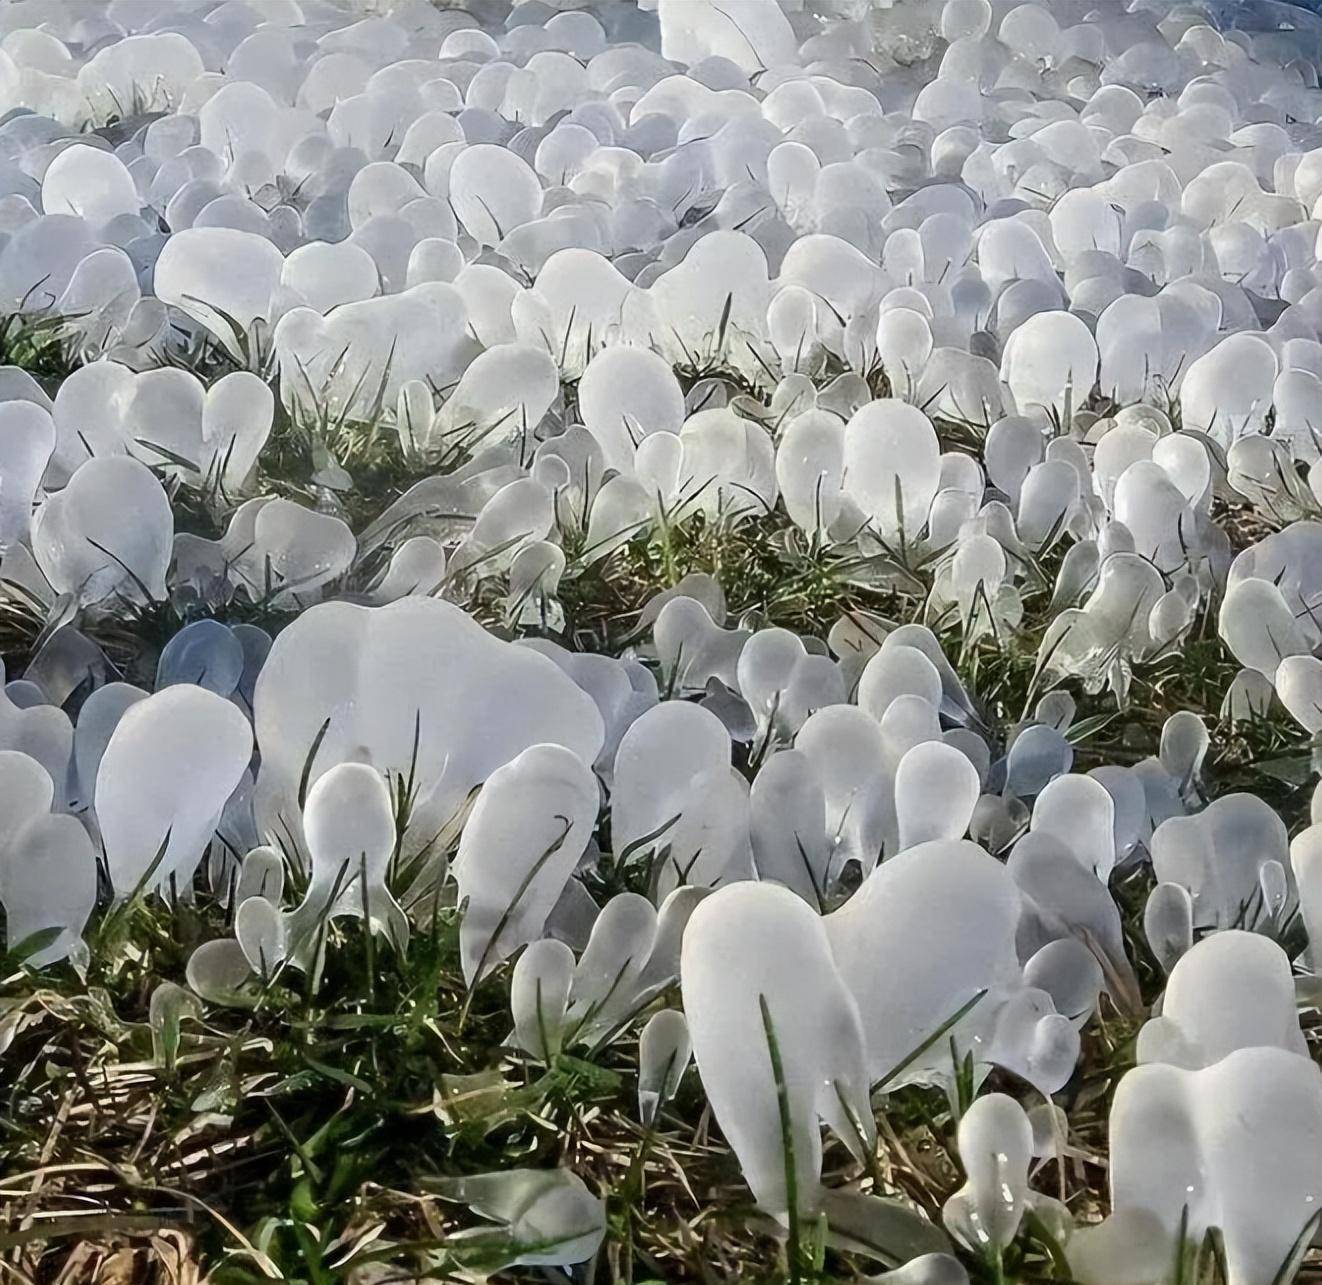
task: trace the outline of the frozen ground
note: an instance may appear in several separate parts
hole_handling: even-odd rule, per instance
[[[315,0],[14,0],[0,10],[0,784],[0,886],[7,945],[0,977],[0,1253],[15,1280],[713,1281],[1282,1285],[1303,1271],[1322,1216],[1322,805],[1317,738],[1322,729],[1322,18],[1282,4],[1082,0],[663,0],[585,4]]]

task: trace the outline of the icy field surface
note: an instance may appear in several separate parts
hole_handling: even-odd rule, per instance
[[[351,1285],[448,1279],[888,1281],[900,1285],[1068,1281],[1089,1285],[1285,1285],[1305,1266],[1322,1218],[1322,752],[1322,17],[1272,0],[894,0],[467,0],[13,0],[0,9],[0,672],[0,884],[7,948],[0,983],[0,1170],[26,1177],[0,1200],[0,1241],[66,1254],[74,1214],[178,1216],[180,1188],[219,1212],[184,1238],[202,1270]]]

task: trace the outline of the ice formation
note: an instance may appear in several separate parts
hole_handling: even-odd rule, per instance
[[[1158,1284],[1186,1246],[1217,1230],[1230,1285],[1271,1285],[1317,1228],[1322,1084],[1313,1056],[1322,888],[1319,808],[1300,808],[1322,730],[1322,25],[1289,5],[1104,0],[694,0],[357,4],[260,0],[172,5],[21,0],[0,13],[0,350],[0,606],[29,630],[0,693],[0,889],[8,949],[27,967],[87,966],[99,922],[143,898],[223,903],[227,931],[193,951],[184,979],[205,1004],[252,1006],[291,969],[314,991],[336,939],[359,930],[398,953],[442,914],[457,916],[465,984],[508,986],[512,1055],[549,1068],[639,1031],[637,1111],[649,1130],[696,1080],[760,1208],[787,1227],[819,1215],[855,1244],[860,1221],[897,1219],[909,1249],[881,1280],[958,1282],[963,1259],[994,1273],[1045,1227],[1080,1282]],[[589,1259],[608,1230],[605,1206],[568,1167],[454,1178],[446,1194],[500,1226],[503,1264],[562,1266]],[[1039,1107],[1067,1132],[1095,1018],[1117,1013],[1139,1032],[1110,1109],[1110,1205],[1101,1221],[1036,1191]],[[924,1214],[879,1188],[860,1206],[829,1182],[824,1129],[867,1171],[890,1094],[912,1084],[948,1097],[964,1184]],[[583,609],[603,583],[627,586],[610,619]]]

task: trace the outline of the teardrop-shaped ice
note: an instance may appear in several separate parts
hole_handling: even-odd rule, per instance
[[[206,941],[190,955],[186,968],[186,977],[189,985],[195,993],[208,1002],[222,1005],[251,1006],[260,992],[260,984],[249,965],[239,944],[231,936]]]
[[[280,906],[285,882],[285,864],[282,856],[274,847],[263,845],[252,849],[243,857],[234,889],[234,902],[236,906],[253,897],[263,897],[273,905]]]
[[[1170,971],[1160,1016],[1147,1023],[1138,1034],[1137,1055],[1139,1063],[1158,1061],[1193,1069],[1212,1065],[1238,1049],[1273,1046],[1306,1056],[1307,1046],[1300,1028],[1289,960],[1279,945],[1261,934],[1232,929],[1203,938],[1182,954]]]
[[[638,1086],[640,1118],[645,1125],[651,1125],[664,1104],[673,1098],[692,1057],[692,1044],[685,1015],[674,1009],[663,1009],[650,1018],[640,1034]]]
[[[736,672],[739,691],[752,710],[762,736],[766,736],[781,706],[797,665],[806,659],[807,653],[800,638],[789,630],[774,628],[756,631],[740,651]]]
[[[338,305],[370,298],[380,291],[380,272],[370,254],[359,245],[346,240],[337,242],[314,241],[298,247],[287,256],[281,270],[281,284],[302,303],[324,314]]]
[[[1032,1159],[1032,1130],[1023,1108],[1013,1099],[999,1092],[980,1096],[961,1118],[958,1131],[958,1149],[968,1181],[944,1205],[942,1217],[947,1228],[974,1253],[998,1253],[1013,1241],[1029,1204],[1028,1170]]]
[[[830,847],[829,884],[838,878],[850,862],[857,862],[864,872],[871,870],[878,860],[893,817],[893,796],[884,768],[885,743],[879,722],[857,706],[841,705],[821,709],[806,720],[795,739],[795,748],[810,759],[823,788],[826,806],[826,833]]]
[[[1275,676],[1276,692],[1285,708],[1311,736],[1322,730],[1322,661],[1311,655],[1292,655],[1284,658],[1277,668]]]
[[[684,496],[711,519],[732,522],[740,518],[764,516],[773,509],[777,495],[774,448],[768,434],[759,426],[725,409],[699,412],[688,417],[680,435],[683,451],[680,481]]]
[[[223,227],[198,227],[175,232],[166,243],[156,263],[154,279],[155,295],[163,302],[171,304],[206,327],[237,360],[244,361],[255,321],[272,319],[272,298],[281,278],[285,259],[269,239],[254,233]]]
[[[1158,963],[1168,973],[1194,943],[1194,905],[1186,888],[1177,883],[1158,883],[1149,894],[1144,912],[1144,935]]]
[[[1282,660],[1288,656],[1303,655],[1310,651],[1301,628],[1288,607],[1279,588],[1268,580],[1251,577],[1235,581],[1229,586],[1222,602],[1218,625],[1221,638],[1242,665],[1259,671],[1273,679]]]
[[[611,807],[611,832],[617,860],[649,861],[661,894],[680,883],[707,885],[752,877],[752,855],[748,827],[748,787],[730,765],[732,748],[729,734],[718,718],[703,707],[669,700],[655,706],[633,722],[621,740],[616,758]]]
[[[1062,1021],[1043,992],[1024,990],[1015,937],[1022,906],[1018,891],[1006,868],[972,842],[943,840],[916,846],[879,864],[849,901],[825,920],[835,959],[848,988],[858,1002],[866,1041],[869,1080],[892,1088],[912,1082],[951,1084],[956,1062],[968,1051],[984,1067],[1003,1059],[1047,1086],[1063,1084],[1070,1074],[1079,1046],[1067,1021],[1072,1043],[1050,1053],[1046,1074],[1035,1074],[1033,1063],[1056,1037],[1055,1026]],[[959,946],[935,954],[923,944],[939,939]]]
[[[1033,807],[1031,830],[1048,834],[1057,839],[1085,868],[1090,870],[1104,883],[1108,880],[1115,861],[1114,805],[1110,795],[1098,781],[1086,775],[1066,774],[1054,778],[1039,793]]]
[[[868,516],[881,538],[902,550],[920,541],[940,478],[940,446],[930,420],[918,409],[896,400],[880,400],[862,407],[851,418],[845,428],[843,488]]]
[[[934,708],[939,707],[942,697],[941,677],[933,663],[924,653],[913,647],[897,645],[880,649],[867,663],[860,678],[858,688],[858,705],[880,723],[893,701],[903,696],[919,696]]]
[[[844,467],[844,427],[838,416],[826,411],[812,409],[795,416],[786,426],[776,451],[776,475],[781,495],[792,521],[808,534],[820,536],[832,526],[841,510]]]
[[[438,1179],[437,1190],[443,1198],[467,1202],[478,1214],[502,1225],[488,1234],[481,1233],[469,1242],[481,1246],[498,1271],[509,1266],[566,1267],[593,1259],[606,1235],[606,1203],[590,1192],[581,1178],[568,1168],[545,1169],[504,1169],[493,1173]]]
[[[1162,728],[1159,753],[1162,766],[1174,777],[1182,791],[1187,791],[1196,785],[1210,742],[1208,730],[1202,718],[1192,711],[1178,711],[1167,718]]]
[[[124,682],[110,682],[94,691],[82,705],[74,732],[74,782],[73,801],[77,806],[89,808],[93,806],[98,769],[105,749],[123,713],[132,705],[146,698],[149,692]]]
[[[39,495],[42,479],[55,446],[56,434],[50,413],[40,406],[25,400],[0,401],[0,475],[5,480],[0,492],[0,557],[14,544],[27,540],[32,522],[33,505]]]
[[[24,753],[0,750],[0,802],[6,819],[0,834],[0,903],[5,907],[7,948],[12,950],[27,942],[25,963],[36,968],[82,952],[81,933],[96,902],[96,859],[86,831],[75,818],[48,812],[54,796],[53,781],[41,765]],[[36,936],[53,932],[52,938],[43,942]]]
[[[204,485],[215,488],[222,497],[229,499],[242,494],[249,482],[271,430],[274,411],[274,397],[269,385],[250,371],[235,371],[217,380],[207,392],[201,419],[201,448],[198,462]]]
[[[558,745],[534,745],[494,772],[483,785],[467,819],[452,868],[464,909],[461,936],[461,952],[465,979],[471,984],[521,946],[536,939],[581,857],[596,821],[600,790],[591,772],[573,752]]]
[[[1195,929],[1242,927],[1253,928],[1264,916],[1259,871],[1267,861],[1288,867],[1289,845],[1283,821],[1263,799],[1249,793],[1224,794],[1194,816],[1171,816],[1155,828],[1150,847],[1154,869],[1160,881],[1182,884],[1191,894]]]
[[[549,938],[542,938],[530,944],[516,963],[511,980],[511,1009],[515,1025],[514,1039],[527,1054],[548,1063],[559,1052],[575,967],[573,952],[562,942]]]
[[[710,677],[717,677],[728,687],[737,687],[738,662],[750,636],[746,630],[726,630],[714,623],[701,602],[679,595],[667,602],[656,618],[653,635],[663,682],[669,690],[680,693],[704,690]]]
[[[229,628],[215,620],[201,620],[186,626],[171,638],[162,651],[157,665],[156,690],[182,683],[195,684],[226,698],[236,691],[244,666],[243,648]]]
[[[1209,434],[1225,448],[1244,433],[1260,432],[1272,401],[1273,388],[1278,372],[1277,357],[1263,337],[1250,334],[1232,334],[1223,339],[1211,350],[1190,364],[1181,384],[1182,428],[1198,430]]]
[[[1031,317],[1015,330],[1007,343],[1001,366],[1001,375],[1021,409],[1037,406],[1056,416],[1061,424],[1068,408],[1077,409],[1088,399],[1096,380],[1099,358],[1097,344],[1084,322],[1069,312],[1046,311]]]
[[[710,58],[727,60],[749,76],[768,67],[792,64],[796,61],[796,40],[788,20],[777,6],[745,0],[658,0],[655,6],[660,24],[662,55],[669,60],[691,66]]]
[[[456,216],[470,235],[482,245],[495,245],[515,229],[537,217],[542,207],[542,189],[536,174],[526,162],[507,148],[481,143],[463,148],[451,167],[449,175],[449,198]]]
[[[283,401],[290,410],[315,416],[328,409],[337,416],[373,419],[382,406],[393,406],[401,388],[411,379],[430,379],[438,388],[454,385],[476,350],[468,328],[467,306],[461,291],[446,283],[428,281],[397,293],[338,305],[326,316],[304,306],[287,311],[276,325],[272,341],[279,368]]]
[[[1143,1065],[1125,1074],[1117,1090],[1110,1115],[1112,1218],[1117,1221],[1143,1214],[1156,1219],[1167,1262],[1182,1235],[1197,1245],[1213,1224],[1221,1230],[1229,1279],[1238,1283],[1272,1279],[1313,1217],[1322,1191],[1322,1080],[1310,1060],[1277,1047],[1242,1048],[1205,1069],[1192,1071],[1162,1064]]]
[[[49,497],[37,513],[32,532],[33,552],[42,571],[56,592],[72,594],[82,603],[95,605],[117,594],[129,602],[144,603],[165,599],[165,575],[170,562],[173,537],[173,517],[163,489],[146,466],[128,457],[98,457],[81,466],[66,488]]]
[[[134,703],[122,713],[102,756],[96,776],[95,803],[110,879],[118,899],[169,888],[180,894],[187,888],[220,819],[223,807],[248,765],[253,749],[252,729],[236,705],[201,687],[180,683]]]
[[[41,186],[42,206],[46,214],[67,214],[81,217],[94,227],[101,227],[122,214],[136,215],[143,204],[130,174],[123,162],[112,152],[80,143],[59,152],[46,169]]]
[[[380,771],[413,783],[415,795],[404,847],[414,853],[430,842],[474,787],[532,743],[553,742],[574,750],[584,762],[594,761],[602,745],[602,721],[593,700],[547,658],[496,639],[459,608],[435,598],[411,596],[379,609],[334,602],[307,610],[279,635],[255,685],[255,723],[263,757],[254,801],[260,829],[271,834],[301,834],[299,784],[341,761],[369,761]]]
[[[1024,899],[1024,908],[1017,934],[1017,945],[1021,956],[1032,955],[1051,942],[1067,936],[1088,947],[1101,965],[1107,986],[1117,1004],[1134,1009],[1140,1002],[1137,979],[1128,958],[1119,911],[1105,884],[1079,862],[1061,841],[1038,830],[1024,835],[1015,844],[1008,863],[1009,870]]]
[[[588,362],[578,386],[578,400],[583,422],[602,448],[606,466],[628,473],[633,469],[634,452],[641,439],[654,432],[680,433],[685,417],[683,394],[668,363],[650,350],[630,347],[612,347],[603,349]]]
[[[429,434],[415,442],[420,449],[431,450],[462,445],[468,450],[528,439],[538,427],[559,391],[559,374],[548,353],[542,348],[521,344],[502,344],[486,349],[467,367],[457,386],[442,403],[431,424]]]
[[[325,922],[341,915],[370,920],[370,930],[385,932],[401,950],[408,941],[408,921],[385,882],[396,847],[395,805],[382,774],[364,763],[341,763],[323,773],[308,792],[304,811],[304,827],[310,860],[310,876],[303,902],[286,918],[289,952],[302,966],[314,969],[323,944]]]
[[[750,796],[751,835],[758,878],[783,884],[818,909],[824,909],[830,874],[831,845],[826,831],[826,796],[812,760],[800,750],[790,749],[773,754],[755,776]]]
[[[637,1010],[643,977],[656,943],[659,925],[657,911],[647,899],[635,893],[623,893],[611,898],[593,923],[589,939],[576,968],[571,989],[568,1042],[592,1043],[634,1016]]]
[[[826,1121],[851,1148],[870,1146],[873,1116],[868,1102],[863,1040],[857,1011],[836,967],[821,919],[796,895],[775,885],[748,883],[713,893],[694,912],[684,937],[681,971],[684,1003],[697,1064],[709,1102],[760,1206],[783,1221],[788,1215],[787,1175],[791,1166],[783,1142],[785,1129],[793,1139],[793,1170],[800,1213],[814,1210],[818,1202],[821,1164],[820,1121]]]
[[[1023,729],[1011,744],[1006,759],[1005,793],[1023,799],[1030,799],[1042,792],[1051,781],[1069,772],[1073,762],[1073,747],[1058,729],[1035,723]]]
[[[279,968],[287,953],[287,938],[286,921],[275,904],[263,896],[252,896],[239,903],[235,916],[234,927],[235,938],[254,973],[264,981],[269,980]]]
[[[242,585],[252,600],[287,608],[317,601],[321,589],[348,570],[357,547],[347,524],[339,518],[315,511],[288,499],[264,497],[251,501],[239,511],[248,514],[252,524],[242,542],[233,527],[225,536],[235,582]]]
[[[912,747],[900,760],[895,777],[895,809],[898,825],[898,851],[903,851],[918,844],[939,839],[962,839],[965,835],[980,793],[980,785],[976,769],[962,752],[940,741],[931,741]]]

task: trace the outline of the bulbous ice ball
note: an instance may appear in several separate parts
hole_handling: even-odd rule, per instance
[[[171,557],[174,518],[164,492],[150,470],[136,460],[120,456],[93,458],[81,467],[65,489],[48,498],[37,514],[32,531],[33,554],[47,579],[56,592],[72,594],[80,603],[96,604],[116,594],[132,602],[164,601],[166,573]]]
[[[237,705],[193,684],[179,684],[132,704],[121,716],[100,761],[96,783],[96,811],[104,843],[107,864],[116,897],[122,901],[141,889],[187,888],[220,819],[222,809],[248,765],[252,751],[252,730]]]
[[[1021,1221],[1033,1203],[1034,1195],[1027,1184],[1032,1156],[1032,1129],[1025,1111],[1013,1098],[993,1092],[978,1099],[960,1121],[958,1136],[959,1151],[969,1179],[945,1204],[942,1217],[947,1228],[971,1249],[1000,1251],[1014,1239]]]
[[[1137,1053],[1140,1063],[1165,1062],[1192,1070],[1211,1065],[1240,1048],[1277,1047],[1307,1056],[1307,1048],[1300,1029],[1289,962],[1285,952],[1268,937],[1236,928],[1203,938],[1182,954],[1171,970],[1160,1016],[1149,1021],[1139,1033]]]
[[[701,411],[689,417],[681,431],[682,463],[679,480],[681,491],[694,498],[693,502],[713,519],[723,514],[729,521],[772,511],[777,493],[774,463],[774,447],[763,428],[726,410]]]
[[[1154,831],[1151,847],[1154,868],[1160,881],[1183,885],[1192,895],[1195,929],[1265,926],[1273,916],[1264,906],[1261,892],[1262,868],[1272,863],[1287,871],[1286,914],[1296,902],[1289,871],[1289,846],[1284,824],[1274,810],[1258,796],[1236,793],[1221,796],[1201,812],[1191,816],[1177,815],[1164,820]]]
[[[1269,344],[1261,336],[1233,333],[1191,364],[1181,384],[1181,405],[1184,427],[1208,433],[1225,448],[1240,436],[1261,431],[1271,403],[1273,388],[1278,372],[1278,361]]]
[[[631,725],[619,744],[611,803],[612,839],[618,853],[633,847],[637,853],[666,850],[660,876],[667,889],[679,883],[679,872],[693,868],[685,882],[696,885],[721,883],[752,876],[752,857],[748,826],[747,790],[731,765],[732,746],[728,732],[716,716],[700,706],[665,701],[647,711]]]
[[[1021,911],[1019,893],[1005,868],[972,842],[940,840],[909,849],[879,864],[847,904],[827,917],[825,925],[843,979],[860,1006],[870,1078],[887,1077],[892,1086],[913,1082],[948,1083],[954,1072],[951,1048],[972,1050],[976,1062],[997,1061],[1011,1065],[1047,1089],[1068,1079],[1078,1052],[1078,1037],[1059,1039],[1068,1025],[1039,991],[1019,992],[1023,979],[1014,940]],[[946,1038],[912,1061],[911,1054],[942,1021],[933,1014],[943,1012],[947,1023],[984,986],[1000,991],[1008,1006],[977,1004],[946,1032]],[[919,947],[934,931],[960,946],[935,958]]]
[[[1099,358],[1097,344],[1084,322],[1070,313],[1049,311],[1031,317],[1015,330],[1007,343],[1002,362],[1001,376],[1022,409],[1035,405],[1061,417],[1068,405],[1076,409],[1088,398],[1096,381]]]
[[[262,496],[243,507],[241,530],[251,538],[232,558],[235,583],[245,585],[253,601],[268,602],[280,609],[308,605],[318,600],[320,588],[345,572],[354,558],[355,542],[346,524],[340,518],[314,511],[292,501]],[[226,543],[233,546],[237,532],[227,532]]]
[[[79,143],[61,152],[48,167],[42,182],[42,202],[46,214],[67,214],[81,217],[94,227],[101,227],[121,215],[136,215],[143,204],[128,169],[114,153]]]
[[[242,645],[229,628],[215,620],[201,620],[184,627],[163,648],[157,665],[156,690],[182,683],[195,684],[228,699],[237,689],[244,667],[244,655]]]
[[[348,241],[334,243],[312,242],[297,248],[286,258],[281,270],[280,284],[294,293],[300,301],[324,315],[337,305],[369,298],[380,292],[380,273],[371,256],[360,246]]]
[[[506,344],[488,348],[473,360],[434,418],[427,438],[415,442],[422,449],[434,448],[447,442],[490,447],[504,442],[527,441],[533,437],[560,390],[558,372],[546,349],[523,344]]]
[[[1271,581],[1256,576],[1235,581],[1228,589],[1222,604],[1219,620],[1219,634],[1240,664],[1273,678],[1283,660],[1290,656],[1307,655],[1311,650],[1302,628],[1287,604],[1279,588]]]
[[[556,745],[540,745],[531,747],[491,775],[483,785],[466,822],[453,869],[465,908],[461,936],[464,975],[471,984],[522,945],[537,939],[582,856],[596,821],[600,791],[592,773],[572,751]]]
[[[0,305],[8,312],[39,310],[53,306],[66,290],[79,264],[97,248],[86,221],[67,214],[54,214],[34,219],[20,227],[0,250]]]
[[[651,350],[629,347],[606,348],[588,362],[578,388],[580,411],[584,424],[601,446],[606,466],[629,474],[633,471],[635,450],[644,438],[655,432],[679,433],[684,423],[685,411],[682,391],[669,364]]]
[[[1059,27],[1050,10],[1043,5],[1027,3],[1014,8],[1002,18],[998,33],[1001,41],[1017,54],[1030,59],[1047,59],[1052,55],[1059,37]]]
[[[989,29],[992,18],[992,9],[988,0],[947,0],[941,12],[941,34],[944,39],[951,42],[966,38],[980,39]]]
[[[793,30],[775,0],[657,0],[656,8],[661,30],[661,47],[664,58],[691,66],[713,56],[727,59],[747,74],[797,61],[797,48]]]
[[[930,421],[922,412],[897,400],[880,400],[864,406],[852,416],[845,428],[845,484],[849,494],[871,519],[884,539],[913,543],[921,537],[940,481],[940,445]]]
[[[476,144],[465,148],[454,161],[449,174],[449,194],[455,213],[466,230],[482,245],[495,245],[517,228],[538,217],[542,204],[542,189],[535,172],[512,151],[490,144]]]
[[[296,308],[282,316],[274,332],[274,348],[281,375],[281,390],[287,406],[315,412],[318,407],[330,407],[339,415],[366,417],[378,403],[393,406],[404,383],[429,376],[439,387],[455,383],[477,346],[466,331],[466,311],[462,294],[451,285],[429,281],[398,294],[360,300],[336,307],[325,317],[310,308]]]
[[[0,556],[13,544],[27,539],[31,524],[33,503],[55,446],[55,428],[49,412],[33,402],[16,400],[0,402],[0,476],[5,480],[0,489]]]
[[[1309,1060],[1277,1047],[1242,1048],[1203,1070],[1187,1070],[1156,1063],[1127,1072],[1117,1090],[1110,1117],[1111,1172],[1114,1214],[1070,1243],[1071,1266],[1083,1280],[1113,1279],[1117,1266],[1144,1278],[1143,1252],[1153,1264],[1190,1239],[1200,1242],[1211,1224],[1221,1229],[1230,1273],[1242,1280],[1270,1278],[1295,1243],[1322,1193],[1322,1084]]]
[[[801,529],[812,534],[823,534],[834,524],[844,501],[842,486],[844,475],[844,427],[838,416],[825,411],[808,410],[789,421],[776,453],[776,474],[780,492],[792,521]]]
[[[186,228],[170,237],[157,260],[154,279],[156,296],[202,323],[236,358],[243,359],[246,338],[255,321],[272,317],[272,297],[284,269],[284,257],[266,237],[228,227]]]
[[[257,680],[254,702],[256,732],[263,753],[254,803],[260,824],[300,833],[299,783],[311,744],[318,742],[314,776],[338,762],[367,759],[381,772],[401,773],[419,783],[406,842],[424,847],[472,788],[531,744],[553,742],[574,750],[586,763],[595,760],[604,736],[600,715],[591,699],[546,658],[493,637],[455,605],[411,595],[380,609],[333,602],[310,608],[279,635]]]
[[[847,1122],[856,1116],[866,1129],[872,1118],[866,1104],[868,1080],[858,1013],[833,960],[831,947],[819,915],[791,892],[773,884],[746,883],[719,890],[696,908],[684,936],[681,969],[684,1003],[703,1087],[760,1206],[783,1220],[789,1213],[785,1149],[777,1103],[777,1089],[769,1058],[755,1054],[768,1044],[768,1025],[773,1033],[791,1097],[788,1113],[794,1129],[794,1178],[801,1209],[812,1210],[819,1202],[821,1143],[819,1120],[832,1123],[842,1139],[858,1145],[857,1132]]]
[[[308,789],[302,822],[309,854],[310,876],[303,902],[287,917],[287,939],[295,960],[305,967],[316,967],[317,933],[325,920],[346,916],[368,920],[371,931],[384,930],[402,951],[408,940],[408,921],[385,882],[396,841],[395,811],[390,790],[380,772],[366,763],[348,762],[332,766]]]

